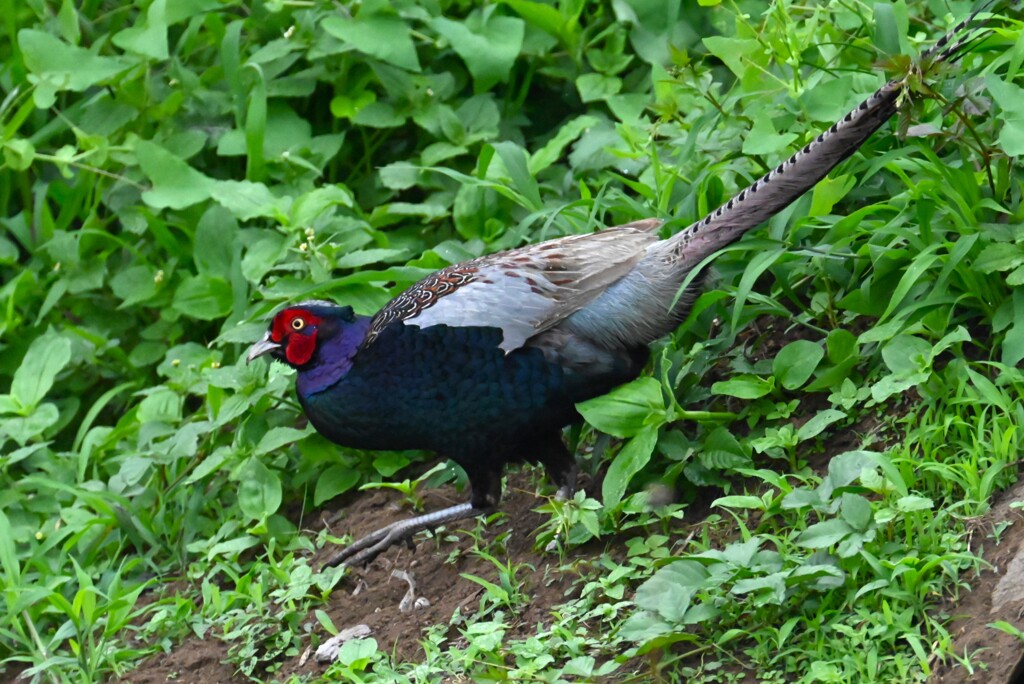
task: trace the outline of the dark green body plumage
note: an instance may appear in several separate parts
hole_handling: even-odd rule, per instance
[[[587,377],[548,360],[541,348],[527,347],[508,353],[499,348],[503,332],[494,328],[389,325],[368,347],[359,351],[348,368],[333,367],[323,361],[338,356],[342,350],[362,343],[367,319],[338,322],[338,332],[318,348],[317,355],[300,371],[296,389],[304,410],[316,429],[334,442],[355,448],[392,450],[429,449],[452,458],[468,472],[481,497],[493,491],[506,463],[513,461],[542,461],[552,472],[568,474],[572,469],[572,459],[559,440],[560,428],[579,418],[574,403],[603,393],[638,374],[643,360],[618,368],[618,374]]]

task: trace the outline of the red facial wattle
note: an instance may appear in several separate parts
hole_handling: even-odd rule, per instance
[[[301,366],[306,364],[310,360],[314,353],[316,348],[316,331],[312,330],[307,333],[294,333],[290,335],[285,350],[285,355],[288,362],[295,366]]]
[[[316,339],[318,326],[321,322],[321,318],[306,311],[298,309],[287,309],[275,317],[271,330],[271,339],[275,342],[283,344],[286,361],[293,366],[302,366],[309,362],[316,350]]]

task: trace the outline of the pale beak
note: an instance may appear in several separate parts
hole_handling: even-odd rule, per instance
[[[275,349],[280,348],[280,344],[272,341],[268,332],[257,342],[250,347],[246,356],[246,360],[247,366],[255,359],[270,352]]]

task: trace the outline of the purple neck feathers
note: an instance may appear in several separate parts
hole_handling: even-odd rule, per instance
[[[309,396],[323,391],[335,384],[348,373],[352,366],[354,356],[368,333],[371,318],[358,316],[353,323],[342,323],[335,334],[318,340],[317,351],[311,363],[298,371],[296,386],[298,393],[302,396]]]

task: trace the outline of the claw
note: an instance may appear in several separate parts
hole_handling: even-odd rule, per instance
[[[333,556],[324,563],[320,570],[341,565],[352,567],[367,564],[383,551],[398,542],[406,541],[410,548],[415,548],[411,538],[420,531],[435,528],[446,523],[469,518],[488,513],[488,510],[474,508],[469,502],[437,511],[392,523],[363,537]]]

